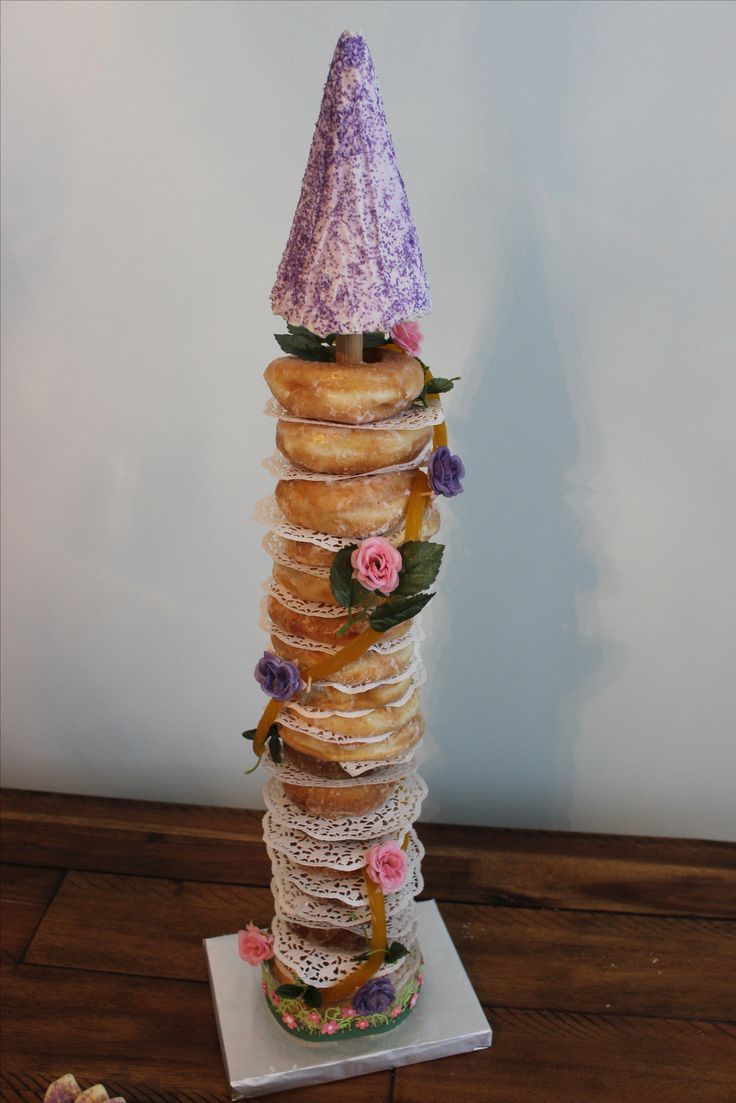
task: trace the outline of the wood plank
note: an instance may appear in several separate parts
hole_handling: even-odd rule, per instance
[[[732,921],[509,908],[443,903],[440,908],[481,1002],[517,1007],[720,1019],[730,1017],[734,1011],[733,978],[736,974],[736,924]],[[265,926],[274,912],[269,890],[231,886],[70,872],[48,911],[25,958],[32,963],[176,978],[204,980],[206,975],[200,938],[235,931],[251,919]],[[89,915],[95,916],[95,934],[90,938]]]
[[[202,939],[236,931],[250,921],[266,927],[273,917],[273,900],[269,889],[100,874],[73,871],[68,874],[58,894],[56,904],[46,916],[25,958],[30,963],[188,980],[207,981],[207,972]],[[95,916],[95,933],[90,938],[89,915]]]
[[[396,1070],[393,1103],[427,1103],[428,1098],[464,1103],[636,1103],[725,1103],[733,1098],[736,1069],[736,1027],[732,1024],[677,1020],[595,1016],[564,1013],[487,1008],[487,1015],[495,1031],[492,1049]]]
[[[421,824],[419,830],[428,852],[423,866],[428,895],[441,899],[529,907],[536,906],[736,918],[736,843]],[[216,808],[5,790],[0,805],[7,859],[24,864],[267,886],[270,879],[269,865],[261,837],[261,811]]]
[[[3,966],[3,1005],[4,1073],[8,1094],[2,1098],[42,1099],[39,1089],[69,1070],[85,1085],[100,1081],[134,1103],[221,1103],[228,1098],[208,986],[204,984],[18,965]],[[350,1081],[351,1103],[388,1103],[391,1086],[390,1071]],[[262,1098],[285,1103],[335,1103],[335,1086],[326,1085]]]
[[[427,850],[423,872],[428,893],[440,899],[526,907],[535,906],[697,916],[736,917],[736,844],[696,840],[482,828],[420,823],[420,834]]]
[[[582,1012],[715,1019],[730,1019],[736,1010],[733,979],[736,974],[736,923],[730,920],[710,920],[594,912],[496,908],[476,905],[441,904],[441,911],[481,1003],[513,1007],[562,1009]]]
[[[16,961],[20,960],[63,876],[64,871],[5,864],[0,865],[0,950],[3,960]]]
[[[6,859],[20,863],[201,880],[268,885],[270,879],[270,866],[262,839],[261,812],[243,809],[217,808],[13,790],[4,790],[0,796],[0,814]]]

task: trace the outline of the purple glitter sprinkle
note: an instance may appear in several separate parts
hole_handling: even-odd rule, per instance
[[[324,337],[327,333],[387,332],[394,324],[426,314],[432,306],[419,243],[396,159],[369,50],[363,38],[345,33],[340,37],[332,61],[293,223],[271,296],[273,312]]]

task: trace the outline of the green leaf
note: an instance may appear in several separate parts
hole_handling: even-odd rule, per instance
[[[277,996],[284,998],[301,998],[305,991],[305,985],[286,984],[282,984],[275,989]]]
[[[256,733],[256,729],[250,729],[242,733],[242,737],[250,741],[254,740]]]
[[[332,592],[337,604],[350,608],[359,602],[368,591],[352,578],[351,555],[358,545],[350,545],[336,553],[330,568],[330,583]]]
[[[451,391],[454,387],[454,382],[459,380],[461,377],[444,378],[440,377],[435,377],[427,382],[424,387],[423,394],[430,394],[445,393]]]
[[[434,595],[434,593],[425,593],[404,597],[390,598],[384,603],[376,608],[369,618],[369,624],[375,631],[384,632],[405,621],[417,615]]]
[[[267,741],[270,754],[272,759],[277,765],[281,763],[282,759],[282,745],[277,726],[274,723],[271,727]]]
[[[305,327],[301,326],[294,326],[288,323],[287,324],[287,329],[289,333],[296,336],[303,337],[317,344],[321,342],[321,338]]]
[[[300,334],[273,334],[279,346],[285,353],[309,360],[323,362],[335,361],[335,350],[322,344],[312,336],[306,337]]]
[[[384,953],[383,949],[379,948],[380,949],[369,950],[365,951],[353,959],[356,963],[361,963],[369,960],[373,955]]]
[[[427,589],[435,580],[440,567],[444,550],[444,545],[425,541],[408,541],[398,549],[402,555],[403,565],[398,586],[394,591],[394,595],[413,595]]]
[[[363,333],[363,345],[364,349],[368,349],[378,347],[387,344],[389,339],[385,333],[373,332]]]
[[[407,948],[399,942],[393,941],[386,951],[384,960],[385,964],[392,964],[405,956],[408,952]]]
[[[311,986],[307,986],[304,991],[303,999],[305,1004],[312,1009],[320,1009],[322,1002],[322,998],[319,990]]]

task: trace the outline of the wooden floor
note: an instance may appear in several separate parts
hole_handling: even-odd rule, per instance
[[[424,868],[428,893],[439,905],[494,1031],[493,1049],[268,1098],[315,1103],[348,1100],[352,1103],[591,1103],[734,1103],[736,1093],[736,846],[713,842],[419,825],[428,853]],[[261,838],[259,812],[5,791],[2,806],[3,1100],[38,1101],[49,1081],[71,1070],[84,1085],[100,1080],[131,1103],[212,1103],[228,1099],[206,978],[201,938],[236,930],[250,919],[265,925],[272,915],[268,864]]]

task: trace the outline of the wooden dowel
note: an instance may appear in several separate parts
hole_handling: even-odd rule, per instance
[[[352,334],[338,335],[336,339],[336,361],[339,363],[349,363],[360,364],[362,361],[363,349],[363,337],[362,333]]]

